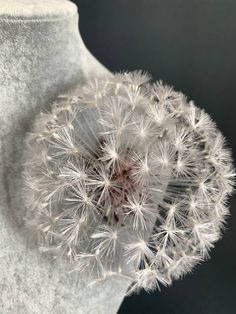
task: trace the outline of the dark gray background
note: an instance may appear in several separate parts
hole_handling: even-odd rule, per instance
[[[234,151],[234,161],[236,150],[235,130],[236,114],[236,85],[236,0],[81,0],[73,0],[79,6],[80,22],[80,30],[85,43],[92,53],[107,67],[113,71],[142,69],[150,72],[155,80],[160,79],[182,91],[199,106],[205,109],[217,123]],[[198,267],[181,281],[174,282],[173,286],[151,294],[143,292],[138,296],[129,297],[125,299],[118,314],[236,314],[236,217],[235,210],[236,198],[231,198],[232,213],[223,237],[217,244],[211,255],[211,259]]]

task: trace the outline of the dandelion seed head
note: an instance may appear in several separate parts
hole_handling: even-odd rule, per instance
[[[143,288],[149,291],[171,283],[191,270],[198,263],[209,256],[209,252],[219,238],[228,213],[227,198],[232,193],[235,175],[229,150],[225,147],[224,138],[210,117],[186,98],[182,93],[176,91],[162,82],[150,83],[149,75],[140,71],[116,74],[112,78],[101,80],[92,80],[67,95],[61,96],[52,106],[51,112],[39,114],[32,131],[28,136],[24,175],[25,179],[24,195],[26,199],[26,223],[36,231],[38,244],[42,251],[50,253],[56,258],[63,258],[68,260],[73,270],[85,274],[92,282],[102,280],[110,274],[129,278],[133,283],[131,291],[138,291]]]

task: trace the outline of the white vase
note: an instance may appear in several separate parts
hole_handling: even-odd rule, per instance
[[[22,165],[21,160],[25,133],[29,131],[35,116],[39,111],[48,107],[55,96],[84,81],[90,77],[99,77],[111,75],[90,53],[85,46],[78,31],[78,15],[76,6],[71,2],[64,0],[0,0],[0,312],[4,314],[28,314],[38,313],[42,314],[77,313],[111,314],[116,313],[129,285],[128,281],[111,279],[96,286],[87,287],[86,283],[80,276],[76,277],[67,274],[63,267],[51,262],[36,249],[30,246],[27,240],[28,235],[22,222],[24,211],[20,197],[21,175]]]

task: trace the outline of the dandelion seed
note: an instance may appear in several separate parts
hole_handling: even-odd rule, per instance
[[[139,265],[143,259],[147,259],[152,260],[154,255],[146,240],[140,234],[139,236],[138,234],[137,239],[133,239],[133,241],[126,245],[125,248],[125,254],[127,263],[130,263],[135,265]]]
[[[119,230],[115,227],[110,227],[106,225],[102,225],[94,234],[92,234],[91,238],[96,240],[94,244],[94,249],[95,251],[99,251],[99,255],[104,256],[104,254],[107,259],[114,259],[118,253],[119,245]]]
[[[149,201],[149,204],[147,200],[149,196],[145,196],[133,195],[132,198],[128,199],[126,205],[123,205],[124,207],[125,214],[130,220],[135,231],[136,230],[140,230],[147,229],[148,225],[150,221],[155,221],[158,215],[158,212],[153,203]]]

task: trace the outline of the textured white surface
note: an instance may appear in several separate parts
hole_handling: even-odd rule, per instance
[[[85,47],[78,32],[77,15],[69,15],[65,19],[66,1],[61,1],[61,18],[44,21],[37,21],[32,15],[32,21],[15,23],[18,19],[18,15],[11,21],[5,18],[4,12],[13,16],[16,8],[21,17],[22,11],[26,15],[34,12],[33,7],[29,9],[22,7],[30,1],[7,1],[4,9],[3,5],[4,1],[0,2],[2,12],[0,16],[0,266],[0,313],[5,314],[49,314],[86,313],[95,314],[116,313],[128,286],[129,282],[111,280],[93,288],[88,288],[82,278],[75,278],[75,274],[68,277],[58,265],[50,263],[47,258],[29,245],[28,236],[22,223],[24,211],[19,194],[21,183],[21,159],[24,148],[23,140],[32,123],[35,116],[41,109],[46,107],[55,96],[91,76],[111,75],[100,63],[95,60]],[[40,5],[40,14],[43,20],[43,7],[46,18],[53,7]],[[58,5],[56,14],[60,16],[60,9]],[[71,4],[68,2],[68,13],[71,9]],[[41,3],[45,1],[31,1],[33,3]],[[46,1],[52,4],[60,1]]]
[[[0,16],[8,16],[14,18],[20,17],[33,19],[35,17],[44,19],[47,18],[63,18],[63,17],[76,14],[77,8],[75,4],[66,0],[8,0],[0,0]]]

